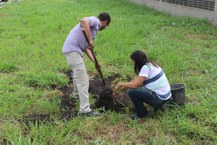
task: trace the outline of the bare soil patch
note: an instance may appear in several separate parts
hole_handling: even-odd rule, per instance
[[[114,74],[105,79],[106,83],[106,85],[104,85],[101,79],[97,77],[94,77],[90,80],[89,93],[93,95],[95,102],[91,107],[93,109],[98,109],[103,111],[110,110],[119,112],[123,112],[127,109],[134,109],[134,107],[131,101],[126,92],[113,96],[113,90],[112,85],[113,81],[117,78],[121,78],[122,77],[118,74]],[[76,117],[78,113],[79,100],[77,97],[77,99],[72,97],[73,89],[73,81],[71,76],[72,72],[66,72],[66,74],[69,78],[69,85],[63,87],[58,89],[63,93],[60,97],[60,105],[59,103],[60,110],[59,119],[62,120],[69,120],[74,117]],[[23,122],[29,122],[29,121],[34,123],[37,122],[52,122],[52,118],[51,120],[49,114],[32,114],[28,116],[25,116],[22,121]]]

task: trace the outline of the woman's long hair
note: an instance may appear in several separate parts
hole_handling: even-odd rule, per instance
[[[134,71],[138,76],[138,74],[143,66],[147,63],[151,63],[152,64],[156,67],[157,67],[159,66],[155,63],[149,60],[144,52],[139,50],[137,50],[131,54],[130,57],[133,61],[134,59],[135,64],[134,65]]]

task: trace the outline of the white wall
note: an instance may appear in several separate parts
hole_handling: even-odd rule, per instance
[[[212,23],[217,26],[217,2],[215,2],[215,11],[206,10],[202,9],[194,8],[186,6],[179,5],[165,2],[154,0],[130,0],[139,4],[145,4],[146,6],[154,8],[160,11],[169,12],[171,14],[181,16],[189,16],[199,18],[205,18],[209,20]]]

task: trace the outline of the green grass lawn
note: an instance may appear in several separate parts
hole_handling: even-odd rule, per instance
[[[0,8],[0,122],[0,144],[13,144],[17,145],[34,144],[127,144],[217,144],[217,29],[205,20],[188,18],[189,17],[176,17],[161,13],[147,7],[134,4],[125,0],[24,0],[13,2]],[[145,51],[150,58],[161,66],[166,73],[170,83],[185,83],[187,100],[185,106],[181,107],[176,106],[172,108],[167,107],[164,112],[157,112],[152,117],[137,121],[132,120],[125,115],[128,113],[119,113],[108,111],[95,118],[75,117],[69,121],[65,121],[58,119],[60,96],[61,92],[56,89],[52,89],[52,85],[60,88],[68,84],[68,78],[64,73],[70,69],[67,65],[64,57],[61,52],[63,43],[71,29],[85,16],[97,15],[104,11],[109,12],[112,18],[109,29],[98,33],[95,43],[95,50],[97,54],[97,58],[102,67],[102,71],[105,77],[115,73],[119,73],[123,76],[127,75],[132,77],[134,76],[133,67],[129,56],[134,50],[139,49]],[[23,117],[32,114],[50,114],[52,122],[32,123],[27,124],[19,120]],[[86,58],[86,66],[89,72],[97,74],[93,64]]]

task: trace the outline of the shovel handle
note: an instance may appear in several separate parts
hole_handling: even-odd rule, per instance
[[[102,73],[99,65],[93,50],[94,47],[93,47],[90,49],[95,62],[96,68],[97,66],[97,71],[98,71],[101,77],[103,84],[106,85],[106,83]],[[83,33],[88,44],[89,45],[90,44],[87,36],[84,30],[82,30]]]

